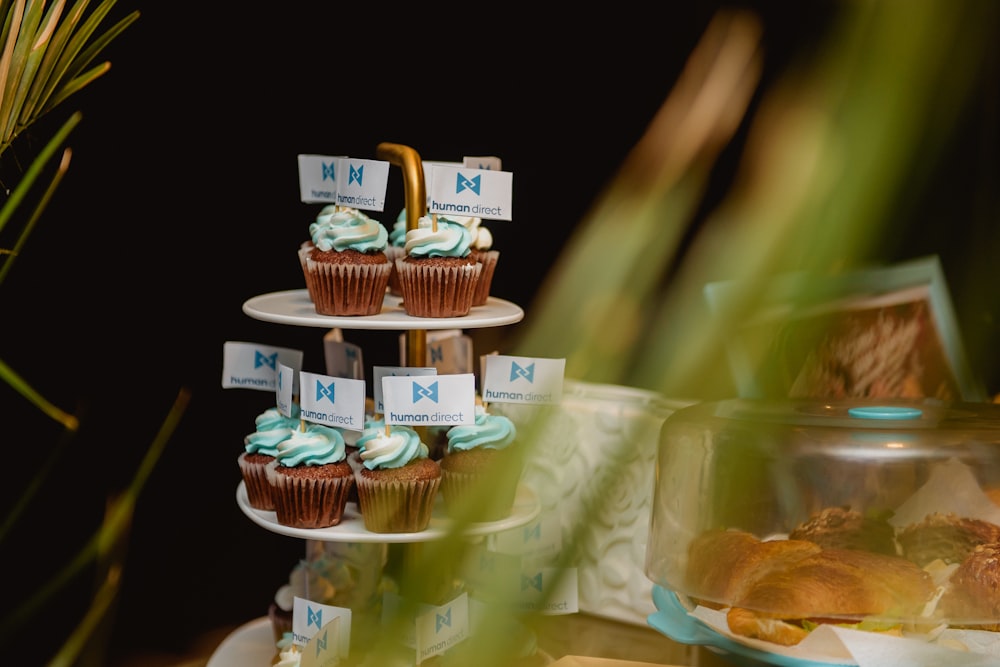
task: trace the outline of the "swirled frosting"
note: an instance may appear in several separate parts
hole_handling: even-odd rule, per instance
[[[357,442],[360,457],[364,466],[370,470],[402,467],[414,460],[429,457],[429,450],[426,444],[422,442],[419,435],[413,428],[403,425],[392,425],[387,435],[384,423],[380,421],[373,421],[363,431]]]
[[[505,449],[513,443],[517,434],[515,424],[506,416],[490,414],[483,406],[476,404],[475,409],[475,423],[470,425],[457,425],[450,428],[447,433],[448,441],[448,451],[465,451],[477,448],[501,450]]]
[[[298,667],[301,663],[301,652],[298,646],[293,643],[293,638],[292,633],[285,632],[281,639],[276,642],[276,647],[278,650],[278,660],[272,664],[276,667]]]
[[[464,258],[470,254],[472,239],[471,232],[459,223],[449,221],[444,218],[438,218],[436,228],[430,216],[424,216],[419,219],[418,228],[406,231],[405,244],[406,254],[412,257],[451,257]]]
[[[405,207],[398,215],[388,236],[388,242],[390,246],[404,247],[405,243],[407,227],[407,215]]]
[[[493,244],[493,238],[492,234],[486,227],[482,226],[482,219],[478,217],[454,216],[439,216],[438,220],[439,224],[442,219],[460,224],[470,232],[471,240],[471,248],[482,251],[489,250]]]
[[[313,244],[322,251],[334,250],[340,252],[349,249],[364,253],[384,251],[388,240],[388,234],[384,226],[358,209],[334,207],[332,211],[328,205],[320,213],[314,222],[310,224],[309,229]]]
[[[255,431],[244,437],[245,451],[250,454],[259,454],[271,456],[277,456],[279,443],[287,439],[300,424],[299,415],[300,410],[298,404],[293,404],[292,417],[285,417],[276,407],[270,408],[259,414],[255,419]]]
[[[344,438],[337,429],[309,422],[305,430],[299,429],[294,429],[288,439],[279,443],[276,458],[279,465],[287,467],[306,466],[317,466],[340,462],[346,460],[346,448]]]
[[[445,220],[457,223],[469,230],[471,237],[471,248],[478,250],[489,250],[493,244],[493,235],[486,227],[482,226],[482,219],[478,217],[452,216],[439,216],[438,221]],[[388,238],[389,245],[401,247],[405,246],[407,227],[406,209],[404,207],[398,215],[390,232]]]

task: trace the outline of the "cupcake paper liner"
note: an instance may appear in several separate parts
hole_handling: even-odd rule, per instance
[[[436,497],[441,481],[441,477],[425,480],[384,480],[374,479],[358,474],[356,478],[360,510],[366,530],[378,533],[399,533],[418,532],[426,529],[430,522]]]
[[[255,454],[251,455],[243,451],[237,461],[242,475],[249,504],[253,508],[266,511],[272,511],[274,507],[270,483],[267,476],[266,466],[275,459],[270,456]]]
[[[469,314],[482,267],[480,263],[457,264],[453,266],[443,266],[437,263],[424,264],[420,261],[407,261],[403,259],[397,259],[396,268],[400,278],[404,310],[410,316],[435,318],[464,316]]]
[[[491,285],[499,257],[499,251],[493,250],[488,251],[479,251],[478,258],[482,268],[473,297],[472,306],[478,306],[485,305],[490,294]]]
[[[352,473],[337,477],[305,477],[286,474],[277,470],[277,463],[272,463],[267,466],[267,475],[272,487],[272,494],[277,522],[282,525],[299,528],[323,528],[340,524],[354,479]]]
[[[388,263],[371,264],[329,263],[316,261],[307,257],[305,270],[307,275],[306,282],[316,310],[317,314],[336,316],[365,316],[378,314],[381,310],[392,266]]]

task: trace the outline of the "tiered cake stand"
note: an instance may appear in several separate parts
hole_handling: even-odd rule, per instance
[[[426,330],[485,328],[515,324],[523,318],[523,310],[513,303],[490,296],[483,306],[474,306],[468,315],[455,318],[418,318],[407,315],[398,296],[386,294],[381,313],[365,317],[336,317],[317,314],[306,289],[297,289],[268,293],[251,298],[243,304],[243,312],[254,319],[283,325],[352,330],[395,330],[407,333],[407,359],[420,362],[426,358]],[[320,529],[299,529],[278,524],[274,511],[260,511],[249,505],[244,484],[241,480],[236,492],[237,504],[247,517],[262,527],[276,533],[308,540],[350,543],[416,544],[441,539],[456,529],[445,515],[440,497],[435,507],[430,524],[426,530],[413,533],[375,533],[366,529],[356,504],[349,501],[341,522],[336,526]],[[247,650],[254,654],[254,661],[264,665],[274,655],[274,646],[261,638],[267,618],[253,621],[227,637],[207,664],[211,667],[236,667],[230,656],[237,655],[242,664],[248,657]],[[415,228],[418,218],[427,210],[420,157],[411,149],[395,144],[379,144],[378,155],[404,169],[408,228]],[[462,537],[476,539],[528,524],[540,514],[540,503],[535,493],[523,483],[518,490],[512,510],[506,518],[496,521],[462,525]]]

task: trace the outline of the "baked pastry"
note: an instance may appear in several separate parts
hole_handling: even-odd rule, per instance
[[[1000,526],[983,520],[957,516],[952,513],[942,513],[936,512],[928,515],[922,520],[904,527],[898,531],[897,538],[903,556],[923,568],[937,558],[948,564],[962,563],[976,546],[1000,541]]]
[[[969,628],[993,631],[1000,631],[1000,571],[1000,543],[978,544],[951,575],[939,605],[938,609],[948,619],[952,627]]]
[[[499,520],[508,516],[513,505],[522,468],[522,450],[516,443],[517,431],[513,422],[506,416],[490,414],[485,406],[476,404],[474,424],[452,426],[447,432],[448,449],[440,462],[442,472],[441,491],[446,513],[453,518],[478,522]]]
[[[773,569],[781,569],[789,563],[820,552],[822,547],[812,542],[799,540],[783,540],[763,541],[747,531],[715,529],[703,532],[694,538],[689,546],[686,573],[686,589],[691,597],[704,606],[719,609],[730,605],[744,594],[755,581]]]
[[[339,208],[331,212],[327,209],[309,227],[313,248],[305,252],[305,267],[306,286],[318,314],[337,316],[366,316],[380,313],[388,283],[391,266],[385,252],[388,235],[384,226],[357,209]],[[300,258],[305,249],[299,247]]]
[[[471,234],[462,225],[432,216],[422,216],[416,229],[406,231],[405,257],[396,260],[404,309],[409,316],[430,318],[461,317],[469,314],[482,266],[471,254]]]
[[[293,404],[292,417],[286,417],[275,407],[270,408],[259,414],[255,419],[255,431],[244,438],[244,450],[238,457],[237,461],[244,483],[249,505],[255,509],[270,511],[274,509],[270,483],[266,473],[266,466],[275,460],[278,450],[278,444],[288,438],[299,425],[299,405]]]
[[[288,439],[280,443],[276,459],[267,468],[268,479],[271,484],[277,523],[298,528],[322,528],[340,524],[354,478],[352,468],[347,462],[343,435],[336,429],[318,424],[309,423],[303,428],[294,430]]]
[[[788,535],[789,539],[809,540],[825,548],[839,548],[869,551],[896,556],[898,551],[895,538],[895,529],[884,516],[877,517],[865,514],[847,507],[831,507],[824,509],[793,529]]]
[[[360,465],[355,472],[360,511],[366,529],[378,533],[403,533],[424,531],[429,525],[441,480],[441,470],[439,464],[428,457],[428,449],[414,429],[400,425],[392,425],[387,428],[384,422],[374,421],[362,431],[358,441]]]
[[[687,574],[688,584],[695,593],[701,592],[717,603],[715,608],[724,608],[728,602],[727,620],[732,633],[785,645],[797,644],[809,633],[808,623],[856,623],[867,617],[886,619],[911,619],[919,616],[936,589],[929,574],[913,563],[899,556],[849,549],[832,548],[824,549],[812,542],[801,540],[760,541],[751,534],[739,531],[708,531],[695,539],[690,548]]]

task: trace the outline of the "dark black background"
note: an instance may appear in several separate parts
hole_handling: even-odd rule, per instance
[[[249,521],[234,503],[239,474],[235,461],[256,414],[274,401],[266,392],[221,389],[222,345],[229,339],[302,348],[308,367],[321,367],[321,331],[256,322],[241,313],[242,302],[260,293],[303,287],[295,252],[319,206],[298,201],[297,153],[338,154],[374,158],[379,142],[405,143],[430,160],[459,160],[466,155],[497,155],[514,175],[514,220],[490,226],[504,257],[492,293],[530,308],[531,299],[566,238],[622,162],[665,98],[719,2],[664,5],[657,16],[625,6],[593,15],[582,9],[546,17],[496,4],[489,17],[456,27],[451,6],[439,17],[423,7],[399,10],[386,5],[353,8],[344,3],[243,3],[121,2],[114,16],[138,7],[143,15],[105,53],[112,70],[36,128],[42,139],[71,110],[82,110],[84,120],[71,136],[72,162],[64,182],[1,290],[0,357],[55,403],[82,416],[81,430],[55,457],[47,479],[19,522],[0,544],[4,561],[27,575],[14,582],[13,599],[69,560],[100,520],[107,497],[127,484],[180,389],[191,391],[191,405],[139,498],[114,632],[115,650],[180,650],[202,631],[259,617],[303,550],[302,541],[266,532]],[[59,431],[3,386],[4,420],[16,427],[4,441],[10,473],[3,501],[25,497],[31,479],[53,452]],[[914,228],[929,229],[938,209],[980,189],[997,164],[965,159],[969,150],[981,156],[983,135],[996,116],[995,95],[985,97],[949,161],[950,189],[914,215]],[[765,18],[769,77],[822,33],[832,2],[792,10],[781,3],[744,3]],[[395,364],[395,334],[345,332],[366,349],[366,363]],[[915,256],[940,250],[948,263],[960,263],[966,239],[923,234],[909,251]],[[391,222],[402,205],[401,175],[392,169],[386,212],[373,216]],[[977,326],[995,327],[989,311],[967,314]],[[734,154],[726,154],[715,189],[722,191]],[[91,582],[84,576],[74,592],[84,599]]]

